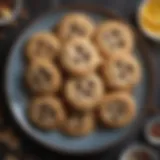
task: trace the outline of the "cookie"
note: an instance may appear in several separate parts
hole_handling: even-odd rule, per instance
[[[134,118],[136,114],[136,106],[134,101],[132,97],[128,94],[124,92],[117,92],[119,93],[109,94],[111,95],[106,95],[102,101],[100,107],[99,105],[100,113],[100,119],[102,123],[103,123],[105,127],[118,128],[124,127],[125,126],[129,124]]]
[[[94,27],[95,28],[93,20],[88,16],[84,14],[80,13],[71,13],[65,16],[64,16],[60,23],[58,31],[58,34],[61,40],[65,41],[73,37],[78,36],[86,38],[90,38],[92,35],[94,31]]]
[[[88,75],[87,77],[79,78],[72,78],[67,81],[65,85],[65,91],[64,89],[65,96],[67,100],[71,105],[74,109],[81,111],[86,111],[94,109],[94,108],[101,99],[103,95],[104,91],[104,86],[100,78],[96,75]]]
[[[31,92],[31,93],[36,94],[49,94],[53,92],[57,92],[60,88],[61,84],[61,76],[59,71],[55,65],[53,65],[47,61],[43,60],[39,61],[36,61],[32,63],[27,67],[25,77],[27,86],[28,86]]]
[[[132,56],[130,55],[118,54],[113,56],[112,56],[104,66],[102,69],[102,72],[104,76],[106,83],[108,87],[114,89],[118,89],[127,90],[132,88],[140,82],[141,78],[141,69],[139,64],[137,60]]]
[[[26,47],[25,54],[26,58],[29,60],[33,61],[37,59],[45,59],[50,60],[55,59],[56,56],[58,56],[60,47],[60,43],[58,39],[52,34],[48,32],[41,32],[33,35],[29,40]]]
[[[32,99],[28,108],[28,115],[29,119],[34,125],[43,130],[52,130],[58,128],[63,122],[64,124],[65,114],[65,113],[63,109],[63,104],[57,98],[49,96],[46,96],[42,97],[37,97]]]
[[[101,24],[99,26],[97,29],[95,36],[95,41],[103,56],[103,57],[108,58],[114,54],[121,54],[123,53],[128,54],[132,53],[132,50],[134,46],[134,36],[132,31],[127,24],[125,24],[122,22],[121,22],[114,20],[108,20],[108,21]]]
[[[95,128],[95,122],[93,116],[93,114],[91,113],[71,113],[67,118],[67,119],[63,125],[62,131],[63,130],[65,134],[67,134],[71,136],[85,136],[91,133]]]
[[[15,150],[13,151],[20,149],[21,145],[21,141],[19,137],[14,133],[13,129],[9,128],[4,129],[6,130],[1,130],[0,133],[0,143],[6,145],[4,146],[8,146],[6,147],[10,149],[11,150]]]
[[[78,38],[73,38],[71,39],[65,44],[63,49],[61,53],[61,63],[64,69],[69,73],[73,75],[79,76],[83,76],[89,74],[89,73],[94,71],[100,64],[101,61],[98,53],[96,49],[90,41],[86,39],[79,37],[80,38],[76,37]]]

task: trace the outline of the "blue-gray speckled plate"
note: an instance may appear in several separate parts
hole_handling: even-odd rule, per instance
[[[147,50],[144,48],[146,47],[137,36],[137,39],[136,55],[140,62],[141,62],[143,74],[141,83],[137,87],[134,94],[137,104],[137,111],[138,111],[136,120],[131,124],[125,128],[112,130],[102,129],[97,130],[90,135],[86,137],[75,138],[66,136],[57,131],[49,132],[44,132],[35,128],[35,127],[31,125],[27,119],[26,112],[28,101],[27,96],[22,86],[22,78],[24,70],[23,51],[24,45],[30,36],[36,32],[44,30],[51,30],[57,23],[61,18],[65,14],[70,11],[84,11],[90,15],[98,21],[109,18],[120,19],[115,15],[109,11],[92,7],[77,7],[73,6],[69,8],[57,9],[59,10],[49,12],[30,25],[23,33],[18,39],[11,50],[11,51],[7,65],[5,80],[5,85],[7,100],[8,98],[9,107],[13,115],[17,122],[24,131],[33,138],[48,148],[62,152],[69,153],[85,154],[86,153],[94,153],[98,151],[101,151],[119,143],[129,136],[131,136],[138,127],[142,119],[147,106],[146,104],[150,104],[152,98],[153,84],[153,77],[152,68]]]

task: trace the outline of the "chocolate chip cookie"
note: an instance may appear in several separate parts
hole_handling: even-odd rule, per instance
[[[41,129],[46,130],[52,130],[58,128],[63,122],[64,124],[65,114],[63,107],[63,104],[57,98],[49,96],[42,96],[44,97],[39,97],[33,98],[31,102],[30,103],[28,110],[28,115],[31,122],[36,126]]]
[[[65,133],[66,134],[70,135],[71,136],[85,136],[91,133],[95,128],[95,123],[94,118],[92,113],[71,113],[67,118],[64,124],[63,123],[63,127],[62,129]]]
[[[65,16],[64,16],[59,25],[58,34],[61,40],[65,41],[73,37],[78,36],[86,38],[90,38],[92,35],[94,31],[94,23],[92,19],[88,16],[84,14],[80,13],[71,13]]]
[[[103,126],[114,128],[119,128],[123,127],[127,125],[132,121],[135,116],[136,112],[136,106],[134,101],[132,97],[128,94],[124,92],[120,92],[109,95],[106,95],[102,101],[101,105],[99,106],[100,112],[100,116],[101,122],[105,125]]]
[[[84,76],[92,72],[100,65],[101,59],[98,53],[98,52],[94,46],[89,40],[79,37],[80,38],[76,37],[78,38],[73,38],[71,39],[65,44],[63,49],[61,53],[61,63],[64,69],[69,73],[73,75],[80,76]]]
[[[33,35],[29,40],[26,47],[25,54],[26,58],[29,60],[33,60],[33,61],[37,59],[44,59],[51,60],[55,58],[59,53],[60,45],[60,43],[56,36],[48,32],[41,32]]]
[[[31,92],[31,93],[36,94],[49,94],[55,92],[56,92],[60,89],[61,83],[61,75],[59,71],[56,66],[51,64],[44,60],[37,60],[32,63],[27,67],[25,77],[27,86],[28,86]]]
[[[99,26],[97,29],[95,36],[95,41],[99,48],[102,54],[105,58],[109,58],[111,55],[116,54],[121,54],[123,53],[128,54],[132,53],[132,50],[134,46],[134,36],[132,31],[127,24],[125,24],[122,22],[121,22],[114,20],[109,20],[105,22],[99,25]]]
[[[104,86],[100,78],[95,74],[93,75],[89,75],[85,77],[81,78],[73,78],[68,80],[65,85],[65,91],[64,89],[66,99],[67,99],[70,104],[71,104],[74,109],[82,111],[86,111],[94,109],[94,108],[101,99],[103,95],[104,91]]]
[[[119,54],[112,56],[104,66],[102,70],[105,79],[108,86],[109,87],[113,89],[130,89],[132,88],[140,82],[141,78],[141,69],[137,59],[132,56],[128,55],[120,54],[122,55]]]

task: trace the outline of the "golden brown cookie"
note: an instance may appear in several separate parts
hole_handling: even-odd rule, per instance
[[[132,121],[135,116],[136,112],[136,105],[132,97],[128,94],[124,92],[116,92],[118,93],[113,93],[109,95],[106,95],[102,101],[100,107],[99,105],[100,113],[100,118],[103,124],[107,127],[115,128],[119,128],[123,127],[127,125]]]
[[[67,100],[72,106],[74,109],[82,111],[86,111],[94,109],[94,108],[101,99],[103,97],[104,91],[104,86],[101,80],[98,76],[94,74],[95,75],[89,75],[85,77],[81,78],[74,78],[70,79],[66,82],[65,87],[64,93]]]
[[[112,56],[107,62],[102,69],[103,74],[106,82],[107,86],[112,89],[120,89],[124,90],[127,89],[127,90],[132,88],[140,82],[141,78],[141,69],[137,59],[130,55],[119,54],[115,54],[117,55]]]
[[[98,52],[91,42],[89,40],[79,37],[75,38],[73,38],[68,41],[64,46],[61,53],[61,63],[64,69],[69,73],[73,75],[80,76],[84,76],[92,72],[100,65],[101,59]]]
[[[71,13],[65,16],[64,16],[60,23],[58,31],[58,34],[61,40],[65,41],[73,37],[78,36],[86,38],[90,38],[92,35],[94,31],[94,23],[92,19],[88,16],[84,14],[80,13]]]
[[[32,93],[35,94],[49,94],[53,92],[57,92],[60,88],[61,84],[61,75],[59,71],[56,66],[52,64],[45,60],[38,60],[40,61],[35,61],[28,66],[26,70],[25,77],[27,85]]]
[[[52,130],[58,128],[63,122],[64,124],[65,114],[65,113],[63,109],[63,104],[57,98],[49,96],[45,96],[43,97],[39,97],[33,98],[29,105],[28,111],[28,115],[31,122],[36,126],[41,129],[46,130]]]
[[[93,116],[93,114],[91,113],[71,113],[67,118],[65,122],[62,127],[62,130],[67,134],[71,136],[85,136],[91,133],[95,128],[95,122]]]
[[[42,59],[53,60],[59,53],[60,47],[60,43],[56,36],[48,32],[41,32],[34,34],[29,40],[26,47],[25,54],[26,58],[29,60],[33,61],[38,59]]]
[[[132,53],[132,50],[134,46],[134,36],[132,31],[127,24],[125,24],[122,22],[114,20],[109,20],[105,22],[101,24],[100,24],[96,31],[95,37],[95,41],[102,54],[105,58],[109,58],[111,55],[118,54],[128,54]]]

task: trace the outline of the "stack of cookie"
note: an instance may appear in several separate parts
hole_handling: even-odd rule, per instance
[[[108,20],[98,24],[87,15],[80,13],[71,13],[68,15],[64,16],[58,25],[55,32],[45,32],[37,33],[31,37],[27,44],[26,48],[25,57],[27,57],[27,62],[25,75],[26,85],[29,89],[31,97],[30,103],[28,107],[29,113],[29,118],[34,125],[43,130],[50,130],[59,129],[69,135],[76,136],[80,136],[87,135],[93,131],[99,124],[107,128],[118,128],[123,127],[130,123],[135,116],[136,112],[136,105],[131,94],[131,90],[139,83],[141,76],[140,67],[138,62],[132,54],[134,47],[134,36],[132,31],[128,25],[116,20]]]

